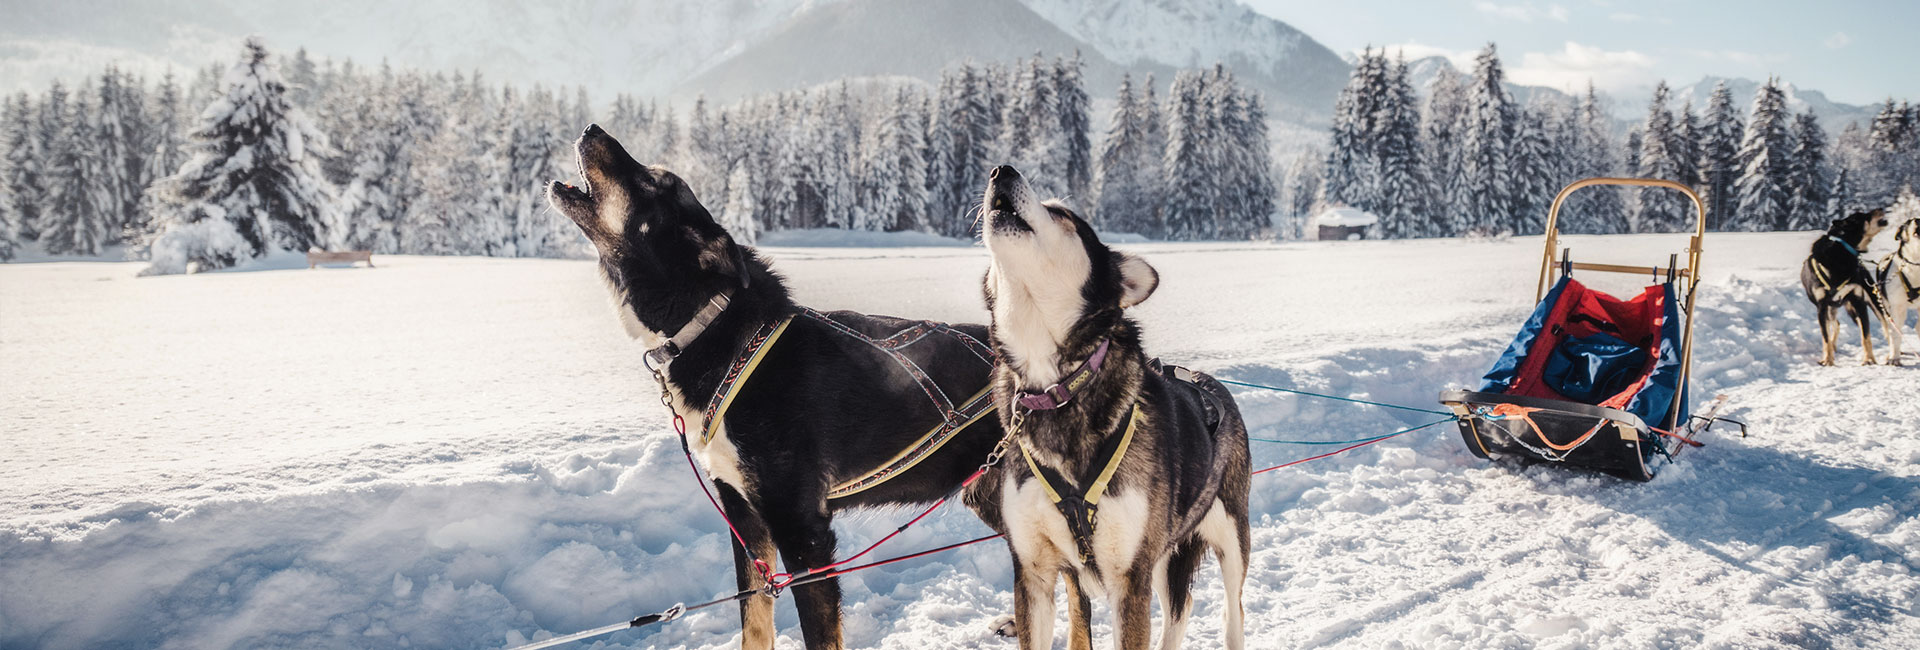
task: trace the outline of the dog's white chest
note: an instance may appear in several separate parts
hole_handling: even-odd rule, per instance
[[[747,482],[741,469],[738,452],[728,435],[724,422],[716,423],[712,437],[703,440],[704,410],[687,406],[678,389],[669,382],[668,387],[675,412],[683,420],[690,449],[713,479],[726,483],[744,496],[750,496],[753,486]]]
[[[1138,491],[1117,492],[1110,491],[1103,495],[1096,512],[1092,546],[1098,573],[1091,573],[1081,559],[1068,523],[1038,481],[1029,477],[1016,485],[1002,490],[1002,506],[1010,541],[1022,558],[1044,561],[1052,557],[1086,575],[1092,575],[1103,585],[1111,582],[1108,578],[1121,574],[1133,563],[1146,536],[1145,526],[1149,508],[1145,493]]]

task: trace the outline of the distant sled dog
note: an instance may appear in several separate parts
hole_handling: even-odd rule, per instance
[[[1869,316],[1877,316],[1883,323],[1891,346],[1898,346],[1891,340],[1899,334],[1891,322],[1889,308],[1874,272],[1863,263],[1861,253],[1872,239],[1890,223],[1883,209],[1876,209],[1869,212],[1861,212],[1833,221],[1826,235],[1815,241],[1802,269],[1801,280],[1805,293],[1816,309],[1822,340],[1821,365],[1833,366],[1839,327],[1838,313],[1843,307],[1860,329],[1864,365],[1876,364],[1869,328]],[[1894,365],[1901,364],[1897,354],[1889,361]]]
[[[985,195],[983,236],[993,259],[983,282],[999,361],[992,384],[1003,426],[1013,426],[1016,406],[1023,412],[1012,449],[996,471],[968,490],[969,502],[998,503],[1015,562],[1015,633],[1025,650],[1051,649],[1056,581],[1066,579],[1072,649],[1090,648],[1090,596],[1103,593],[1115,615],[1116,648],[1145,648],[1150,640],[1151,599],[1157,593],[1165,610],[1161,648],[1179,647],[1192,606],[1190,582],[1205,552],[1211,549],[1223,567],[1226,648],[1243,647],[1242,591],[1250,552],[1248,509],[1250,474],[1247,434],[1232,396],[1211,377],[1151,361],[1142,348],[1137,325],[1122,311],[1147,299],[1159,284],[1156,272],[1143,259],[1105,247],[1087,223],[1057,202],[1042,203],[1013,167],[993,169]]]
[[[772,564],[776,551],[792,574],[830,564],[836,553],[833,513],[851,507],[925,503],[949,495],[979,466],[1003,435],[987,391],[992,356],[985,326],[943,324],[845,312],[821,313],[795,305],[778,274],[718,225],[682,180],[666,170],[639,164],[599,126],[589,126],[576,144],[582,187],[554,181],[548,187],[549,202],[582,230],[598,251],[598,265],[626,332],[648,346],[648,364],[664,371],[671,407],[687,422],[686,442],[709,472],[725,512],[749,548],[734,544],[737,586],[744,591],[767,584],[750,557]],[[828,580],[792,588],[806,648],[842,648],[839,585]],[[761,594],[741,602],[744,649],[771,649],[775,634],[773,600]],[[978,513],[995,529],[999,524],[990,502]],[[661,424],[643,420],[634,431],[659,431]]]
[[[1920,216],[1906,220],[1896,231],[1894,251],[1882,259],[1878,268],[1878,282],[1882,295],[1887,301],[1889,318],[1887,335],[1892,349],[1889,364],[1900,365],[1905,326],[1910,312],[1920,311]]]

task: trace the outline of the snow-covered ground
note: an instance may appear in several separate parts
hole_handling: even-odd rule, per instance
[[[135,279],[138,263],[39,263],[0,266],[0,648],[499,647],[611,622],[731,591],[725,530],[695,488],[589,262],[377,256],[378,269],[278,270]],[[1710,236],[1698,330],[1698,389],[1731,398],[1727,414],[1752,424],[1750,439],[1718,431],[1645,486],[1548,467],[1493,466],[1469,456],[1452,430],[1437,428],[1256,478],[1254,559],[1247,601],[1250,648],[1920,647],[1920,369],[1815,366],[1817,331],[1794,277],[1811,233]],[[1226,377],[1427,407],[1442,387],[1474,384],[1531,306],[1539,240],[1129,245],[1162,271],[1161,290],[1137,311],[1154,353]],[[988,634],[988,621],[1011,608],[1005,547],[996,542],[845,578],[848,640],[853,648],[1013,648]],[[805,304],[949,320],[983,320],[977,282],[987,260],[978,247],[766,249]],[[1334,440],[1392,431],[1427,417],[1246,390],[1240,400],[1257,437]],[[603,637],[597,648],[725,648],[738,643],[735,611],[720,607],[665,625]],[[1633,263],[1662,262],[1679,237],[1571,238],[1575,258]],[[881,551],[907,552],[981,534],[985,529],[957,506]],[[1189,647],[1215,647],[1220,637],[1218,572],[1203,572]],[[853,548],[898,524],[900,512],[846,517],[842,547]],[[1274,464],[1325,449],[1256,443],[1256,465]],[[780,648],[799,648],[796,617],[782,605]],[[1857,337],[1848,329],[1839,358],[1858,359]],[[1095,632],[1104,646],[1109,628],[1101,609]]]

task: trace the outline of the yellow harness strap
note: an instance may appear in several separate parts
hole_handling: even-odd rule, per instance
[[[764,340],[752,344],[753,350],[744,363],[725,380],[717,400],[708,410],[704,419],[701,440],[703,444],[710,441],[723,421],[725,413],[730,407],[738,390],[747,380],[767,353],[792,322],[793,316],[788,316],[781,321]]]
[[[1131,410],[1128,423],[1114,452],[1093,483],[1088,486],[1082,499],[1088,503],[1096,506],[1126,454],[1140,418],[1140,411],[1137,403]],[[1059,503],[1063,500],[1056,488],[1045,478],[1044,474],[1034,458],[1034,454],[1028,443],[1023,439],[1021,443],[1023,455],[1032,473],[1052,502]]]

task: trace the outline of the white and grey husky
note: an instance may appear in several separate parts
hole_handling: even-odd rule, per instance
[[[1179,647],[1191,609],[1191,579],[1209,548],[1220,562],[1225,585],[1225,638],[1227,648],[1243,647],[1241,593],[1249,561],[1248,500],[1250,469],[1245,428],[1231,395],[1211,377],[1158,363],[1143,352],[1138,327],[1123,311],[1147,299],[1159,284],[1156,272],[1143,259],[1105,247],[1087,223],[1058,202],[1042,203],[1013,167],[993,169],[985,195],[983,236],[993,259],[983,283],[998,360],[992,385],[1003,424],[1013,426],[1020,411],[1016,441],[993,476],[969,489],[969,501],[988,500],[999,504],[1015,565],[1015,632],[1024,650],[1051,648],[1056,581],[1067,580],[1072,649],[1090,648],[1089,596],[1103,594],[1115,614],[1116,648],[1145,648],[1151,640],[1151,599],[1157,592],[1165,609],[1161,648]]]

